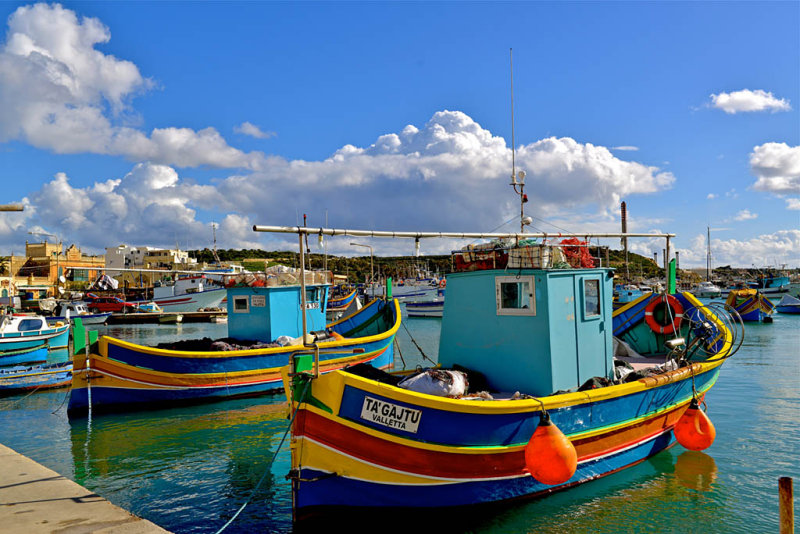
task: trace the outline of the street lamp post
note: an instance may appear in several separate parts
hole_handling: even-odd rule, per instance
[[[373,247],[369,245],[351,242],[350,245],[353,246],[359,246],[369,248],[370,252],[371,267],[370,282],[371,285],[374,284],[374,274],[373,251]]]

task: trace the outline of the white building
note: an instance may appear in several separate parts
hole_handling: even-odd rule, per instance
[[[149,247],[134,247],[122,244],[117,247],[106,247],[105,262],[106,274],[112,277],[118,276],[122,271],[114,271],[113,268],[122,268],[127,269],[140,268],[144,268],[144,256],[153,248]]]

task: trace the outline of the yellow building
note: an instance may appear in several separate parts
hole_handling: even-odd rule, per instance
[[[47,287],[47,296],[57,296],[57,287],[63,287],[67,290],[87,287],[102,273],[105,266],[104,256],[84,255],[74,243],[63,253],[61,243],[55,244],[46,242],[42,243],[26,243],[26,257],[16,256],[10,256],[10,272],[17,280],[17,285],[21,290],[25,287]],[[59,283],[60,276],[64,277],[65,283]]]

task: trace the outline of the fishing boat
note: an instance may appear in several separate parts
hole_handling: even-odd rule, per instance
[[[616,308],[622,306],[639,298],[644,294],[643,290],[638,286],[633,284],[618,284],[614,287],[613,300],[613,306]]]
[[[750,288],[751,289],[736,289],[730,291],[726,300],[726,304],[736,310],[744,321],[751,322],[772,322],[771,315],[775,310],[775,305],[770,302],[768,298],[759,290]]]
[[[358,289],[353,289],[339,296],[329,299],[326,309],[326,318],[330,321],[340,318],[344,315],[348,315],[362,308],[361,300],[358,295]]]
[[[292,466],[291,473],[294,520],[349,508],[381,510],[468,506],[543,495],[603,476],[640,462],[673,444],[675,428],[700,417],[696,405],[716,382],[721,364],[740,346],[743,329],[724,309],[705,307],[690,294],[650,296],[642,323],[628,339],[629,353],[615,357],[612,330],[613,270],[606,268],[536,268],[524,265],[509,271],[492,267],[449,273],[441,332],[437,368],[411,373],[380,373],[357,365],[319,375],[314,355],[298,355],[282,371],[292,410]],[[321,228],[256,226],[255,231],[374,237],[511,238],[545,237],[534,234],[467,234],[363,231]],[[685,443],[704,448],[708,433],[690,431],[679,434]],[[542,435],[559,434],[557,452],[542,443]],[[670,238],[672,234],[625,234],[627,238],[639,236]],[[579,233],[590,238],[621,235]],[[524,251],[518,257],[542,256]],[[514,255],[514,249],[497,252]]]
[[[57,304],[54,316],[48,316],[47,319],[48,324],[52,324],[60,322],[70,322],[74,325],[74,319],[80,317],[84,325],[98,325],[105,324],[108,319],[112,314],[111,312],[95,313],[90,313],[85,302],[81,301],[62,301]]]
[[[405,306],[408,317],[442,317],[444,308],[445,293],[445,289],[439,289],[434,297],[426,299],[417,299],[406,301]]]
[[[70,324],[59,322],[52,326],[48,325],[46,317],[39,315],[17,314],[5,314],[0,319],[0,353],[35,347],[46,344],[49,349],[68,347]]]
[[[186,275],[170,283],[157,283],[152,289],[152,295],[144,301],[153,302],[166,312],[194,312],[202,309],[219,307],[226,296],[226,292],[223,287],[210,284],[208,278],[204,275]]]
[[[13,365],[24,364],[41,363],[46,361],[48,356],[48,347],[46,342],[43,342],[38,345],[23,348],[4,350],[0,353],[0,367]]]
[[[800,299],[797,298],[790,295],[784,295],[775,307],[779,313],[792,314],[800,314]]]
[[[64,362],[48,365],[18,366],[0,369],[0,396],[5,396],[33,390],[44,390],[67,387],[71,386],[72,362]]]
[[[320,362],[320,372],[327,372],[349,364],[368,363],[381,369],[393,366],[393,340],[401,321],[398,302],[377,299],[357,312],[326,325],[325,316],[328,284],[312,278],[307,285],[305,275],[299,285],[280,285],[278,278],[256,279],[253,286],[246,285],[227,288],[228,337],[220,340],[185,340],[149,347],[103,335],[87,347],[76,347],[72,390],[68,409],[70,414],[81,414],[89,410],[118,410],[147,405],[170,406],[175,404],[263,394],[282,390],[280,370],[297,353],[316,353]]]
[[[704,298],[715,298],[720,297],[722,292],[721,288],[710,281],[702,281],[689,291],[697,297]]]
[[[754,280],[750,280],[721,290],[721,297],[727,297],[734,291],[741,289],[754,289],[767,298],[777,298],[785,294],[789,294],[792,288],[789,277],[771,274],[767,274],[761,276]]]

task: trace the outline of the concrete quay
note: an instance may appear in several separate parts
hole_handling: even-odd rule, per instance
[[[5,446],[0,443],[0,532],[33,534],[44,533],[73,534],[95,533],[100,534],[132,534],[167,533],[169,532],[148,521],[133,515],[72,481]]]

